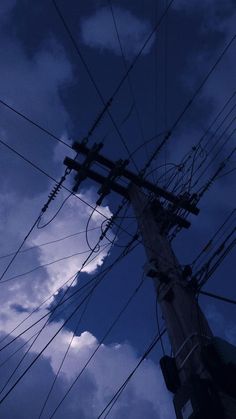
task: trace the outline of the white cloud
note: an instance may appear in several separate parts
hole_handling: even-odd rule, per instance
[[[111,13],[107,8],[98,9],[95,14],[81,20],[81,31],[82,41],[87,45],[93,48],[97,48],[101,51],[106,50],[114,53],[117,55],[121,55],[121,53]],[[126,57],[129,58],[138,53],[144,42],[151,31],[151,26],[149,22],[133,15],[130,11],[122,9],[118,7],[114,7],[114,12],[121,41]],[[148,54],[154,42],[155,37],[154,35],[143,52],[143,54]]]
[[[80,419],[95,419],[130,373],[137,364],[140,358],[134,349],[128,344],[103,344],[92,361],[81,376],[57,413],[58,418],[66,417],[75,418],[79,415]],[[110,414],[111,419],[117,419],[124,417],[135,419],[146,417],[150,419],[172,419],[174,415],[171,397],[166,390],[160,369],[150,360],[145,360],[134,375]],[[8,413],[10,406],[14,404],[14,410],[11,409],[11,419],[24,419],[24,409],[20,409],[31,397],[31,391],[36,392],[38,396],[34,403],[34,413],[38,412],[43,403],[65,351],[72,334],[65,331],[60,339],[54,341],[50,352],[38,361],[33,370],[37,372],[36,376],[41,378],[35,381],[35,374],[27,374],[27,380],[22,380],[21,384],[17,386],[10,398],[6,400],[1,407],[1,413]],[[95,336],[87,331],[76,337],[75,342],[71,347],[48,404],[44,413],[45,418],[52,412],[99,343]],[[13,359],[2,372],[0,379],[1,385],[14,367],[16,361]],[[16,343],[12,348],[0,353],[0,362],[15,349]],[[29,362],[36,356],[33,351],[29,356]],[[42,378],[39,372],[42,371]],[[52,329],[56,325],[51,325]]]

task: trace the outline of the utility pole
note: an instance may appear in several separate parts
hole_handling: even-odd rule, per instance
[[[178,261],[172,249],[168,236],[170,230],[175,224],[183,228],[189,228],[189,222],[177,215],[178,209],[182,208],[197,215],[199,211],[195,204],[196,196],[175,196],[171,193],[132,173],[127,168],[128,160],[114,162],[99,154],[103,144],[95,144],[90,150],[85,142],[73,144],[73,148],[79,153],[86,157],[83,163],[67,158],[63,161],[67,167],[76,171],[74,191],[78,189],[81,182],[88,177],[100,184],[98,205],[100,205],[105,196],[113,190],[129,200],[136,216],[147,258],[145,269],[145,274],[153,279],[156,292],[166,326],[173,353],[173,357],[165,356],[160,360],[161,367],[168,390],[174,394],[173,400],[177,419],[236,419],[236,348],[224,341],[213,337],[210,327],[199,306],[196,294],[196,284],[191,278],[191,270],[187,268],[183,270]],[[91,169],[93,162],[98,162],[110,171],[107,177]],[[130,182],[128,189],[118,182],[122,176]],[[154,199],[150,200],[144,190],[153,193]],[[161,198],[166,200],[170,203],[165,208],[161,203]]]

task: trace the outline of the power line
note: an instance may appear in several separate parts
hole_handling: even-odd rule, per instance
[[[1,139],[0,140],[0,144],[7,148],[13,153],[30,165],[39,172],[47,177],[54,182],[58,183],[58,181],[52,176],[38,166],[12,147],[5,142]],[[79,195],[73,192],[68,188],[64,185],[60,186],[65,190],[70,193],[80,201],[92,209],[96,208],[95,207],[89,203]],[[109,216],[108,218],[104,213],[97,209],[95,211],[104,218],[104,219],[109,220]],[[133,235],[123,228],[121,228],[129,237],[133,237],[131,236]]]
[[[48,226],[51,222],[55,220],[55,219],[62,209],[66,203],[72,195],[72,193],[70,193],[63,201],[54,215],[44,224],[40,226],[40,219],[37,225],[38,230],[39,229],[42,229]]]
[[[226,145],[230,140],[234,134],[236,130],[236,128],[234,128],[231,132],[226,138],[219,148],[210,161],[206,166],[201,172],[197,179],[192,185],[192,188],[196,186],[207,171],[212,164],[214,164],[214,163],[221,152]],[[233,119],[225,129],[215,144],[215,145],[219,143],[219,142],[225,135],[228,129],[229,129],[236,119],[236,115]],[[193,174],[194,174],[201,168],[202,164],[200,164]],[[214,147],[213,146],[210,152],[212,151]]]
[[[122,252],[108,267],[101,271],[101,272],[79,288],[79,289],[74,291],[70,296],[65,299],[65,295],[63,295],[63,298],[57,306],[57,308],[65,303],[91,284],[96,279],[100,277],[100,275],[105,275],[125,256],[129,253],[136,248],[139,243],[132,245],[136,240],[135,236],[128,244]],[[3,350],[20,337],[41,321],[53,311],[51,310],[42,316],[12,339],[12,340],[3,346],[0,350],[1,351]],[[56,294],[54,292],[35,309],[23,320],[3,338],[0,342],[1,343],[28,319],[32,315],[36,312],[49,300]],[[68,282],[72,280],[70,287],[78,276],[78,270],[76,273],[71,277],[60,287],[55,291],[57,292],[63,289]],[[91,263],[98,255],[94,256],[96,257],[87,262],[84,262],[84,267]]]
[[[200,290],[199,293],[200,294],[206,296],[222,301],[232,304],[236,305],[236,300],[231,299],[229,298],[214,294],[210,292]]]
[[[44,330],[50,323],[52,320],[50,317],[49,319],[47,319],[43,326],[40,329],[34,336],[33,342],[31,343],[27,349],[27,350],[23,355],[23,356],[19,361],[10,375],[4,385],[0,391],[0,395],[1,395],[9,383],[16,372],[19,368],[22,363],[29,353],[33,346],[36,341],[41,334]],[[89,301],[90,295],[90,290],[86,296],[88,299],[87,301]],[[84,302],[84,299],[81,305],[82,306]],[[70,287],[72,285],[71,283]],[[56,308],[53,309],[56,310]],[[52,319],[55,320],[55,318]],[[58,312],[57,315],[59,314]]]
[[[130,93],[133,103],[134,108],[139,129],[141,135],[142,143],[146,146],[141,118],[140,115],[136,101],[134,91],[131,80],[130,74],[128,74],[127,79]],[[129,70],[128,69],[128,63],[126,59],[119,32],[115,15],[114,9],[112,4],[112,0],[107,0],[111,13],[114,26],[122,58],[123,64],[125,71]],[[131,153],[130,156],[133,157],[133,153]],[[147,147],[145,147],[146,151],[147,154]],[[148,153],[147,156],[148,158]]]
[[[11,105],[1,99],[0,98],[0,103],[7,108],[25,120],[42,131],[43,132],[58,142],[62,143],[62,144],[71,149],[73,148],[67,143],[62,140],[53,133],[48,130],[40,125],[24,114],[18,110],[16,109]]]
[[[37,170],[42,173],[50,179],[57,183],[58,183],[53,177],[39,167],[13,148],[6,143],[2,140],[0,138],[0,143],[10,150],[16,155],[20,158],[21,158]],[[95,207],[87,202],[87,201],[80,196],[73,192],[65,186],[62,183],[61,187],[67,191],[69,192],[83,203],[92,209],[96,208]],[[126,233],[129,237],[134,238],[132,237],[134,236],[121,226],[118,225],[119,228]],[[97,209],[95,211],[105,219],[108,220],[110,219],[103,213]],[[142,242],[143,241],[137,239],[141,244]],[[117,225],[117,224],[114,220],[114,224]]]
[[[116,392],[115,394],[102,411],[96,419],[100,419],[109,407],[111,407],[111,408],[108,413],[109,413],[126,387],[129,382],[138,369],[142,363],[150,353],[161,338],[165,333],[167,329],[165,329],[153,339],[151,343],[146,350],[140,360],[132,371],[124,382],[119,388]],[[106,416],[104,417],[107,417],[107,413]],[[51,419],[51,418],[52,417],[48,418]]]
[[[64,364],[64,363],[72,345],[73,341],[77,334],[80,325],[92,296],[92,293],[90,296],[78,321],[67,348],[64,354],[62,359],[55,376],[49,390],[41,409],[38,418],[39,419],[41,418],[46,406],[55,386],[57,380]]]
[[[55,293],[61,291],[68,283],[68,282],[72,281],[69,287],[73,284],[75,280],[78,276],[78,271],[76,271],[69,279],[65,281],[63,285],[61,286],[53,293],[48,297],[37,307],[24,319],[14,328],[2,339],[1,339],[0,343],[1,343],[8,337],[27,320],[35,313],[48,301],[55,296]],[[49,311],[49,312],[45,314],[40,318],[21,332],[16,336],[9,342],[3,346],[0,350],[1,351],[3,350],[16,340],[49,315],[50,315],[51,311]],[[57,307],[57,308],[62,305],[66,303],[69,299],[76,295],[82,290],[91,284],[97,277],[97,276],[93,278],[85,284],[81,286],[78,290],[74,291],[71,295],[64,300],[65,295],[63,295],[63,299]],[[88,266],[88,265],[94,261],[94,259],[97,258],[98,254],[96,254],[95,258],[91,259],[90,261],[84,263],[84,267]],[[103,270],[99,275],[104,273],[107,270]],[[101,252],[104,250],[103,248]]]
[[[1,281],[1,283],[5,283],[18,278],[21,277],[25,276],[36,271],[36,270],[44,268],[52,265],[62,261],[70,259],[76,256],[82,255],[88,253],[90,253],[92,249],[84,251],[80,252],[77,252],[67,256],[62,257],[53,261],[43,264],[37,266],[28,271],[13,276]],[[103,249],[101,250],[104,250],[104,248],[109,246],[111,244],[106,244],[101,246]],[[96,257],[98,256],[97,254]]]
[[[73,237],[83,234],[87,231],[86,230],[84,230],[68,235],[67,235],[63,237],[46,242],[36,245],[29,247],[20,251],[19,253],[24,253],[30,251],[34,249],[40,248],[44,246],[57,243]],[[0,255],[0,259],[6,258],[11,256],[15,254],[15,251],[4,255]],[[100,227],[93,227],[95,228],[90,228],[88,231],[100,230]]]
[[[196,257],[191,264],[192,268],[196,263],[200,258],[201,258],[203,254],[210,249],[213,243],[213,242],[217,236],[226,225],[228,222],[232,217],[235,214],[236,208],[233,208],[233,209],[223,222],[217,229],[216,231],[211,238],[199,253]]]
[[[34,228],[37,224],[41,217],[41,214],[40,214],[35,221],[20,245],[17,250],[14,254],[4,270],[1,276],[0,275],[0,280],[1,282],[6,273],[9,269],[13,263],[19,253],[27,240],[31,233],[34,229]]]
[[[109,327],[94,351],[93,352],[79,373],[76,377],[71,384],[63,397],[54,410],[49,419],[52,419],[55,415],[61,405],[76,383],[91,361],[110,333],[120,319],[120,318],[127,308],[140,289],[143,284],[143,278],[142,280],[132,293],[128,300],[127,301],[113,321]]]
[[[36,225],[37,226],[41,219],[43,214],[47,211],[48,207],[61,187],[62,187],[64,181],[65,181],[66,177],[70,172],[71,171],[66,169],[64,174],[54,188],[53,192],[49,195],[48,199],[41,209],[40,213],[36,220],[31,227],[26,235],[15,253],[7,265],[2,274],[0,277],[1,282],[3,278],[11,266],[24,245],[34,229]],[[0,142],[4,143],[1,140],[0,141]],[[5,282],[7,281],[2,281]]]
[[[0,403],[1,405],[8,396],[14,389],[18,384],[31,368],[40,357],[50,344],[68,323],[76,313],[79,309],[83,303],[88,297],[87,295],[82,301],[80,304],[78,304],[69,316],[63,323],[50,339],[47,343],[30,363],[28,366],[20,375],[4,396],[0,399]],[[127,246],[126,250],[122,252],[120,256],[119,255],[119,259],[121,259],[126,256],[127,252],[129,253],[130,250],[132,250],[132,245],[134,241],[134,238]],[[97,287],[102,279],[98,280],[100,281],[96,281],[91,290],[90,293]],[[110,269],[114,266],[113,262]]]
[[[233,106],[223,119],[219,125],[210,136],[208,139],[207,136],[211,131],[212,127],[214,126],[217,121],[222,115],[230,103],[234,98],[236,94],[236,90],[227,100],[222,107],[198,141],[194,146],[193,144],[191,151],[184,156],[178,166],[184,168],[187,164],[190,159],[193,153],[196,158],[199,152],[199,157],[206,150],[202,148],[202,144],[205,139],[206,143],[205,148],[216,135],[217,132],[222,126],[234,109],[236,105],[235,103]],[[209,153],[208,151],[200,164],[194,172],[193,175],[197,172],[207,159]],[[179,173],[177,171],[168,183],[167,187],[169,187]],[[183,181],[183,177],[186,176],[190,169],[189,167],[186,172],[182,176],[179,181]],[[172,191],[176,191],[177,185],[178,187],[179,182],[177,181],[175,186],[173,187]]]
[[[206,83],[216,68],[217,66],[236,39],[236,35],[235,34],[227,44],[216,61],[199,86],[191,98],[187,103],[171,127],[169,131],[165,136],[164,138],[160,144],[153,153],[152,155],[141,171],[142,175],[145,175],[147,168],[149,167],[151,163],[156,157],[163,146],[169,139],[181,120],[193,102],[199,94]]]
[[[102,117],[105,109],[124,147],[129,157],[137,171],[139,171],[137,166],[133,158],[120,130],[111,113],[109,108],[113,99],[112,97],[107,103],[103,96],[87,63],[79,48],[77,43],[62,13],[55,0],[51,0],[56,10],[59,17],[62,22],[67,33],[86,71],[104,107],[102,113]],[[90,129],[89,135],[91,135],[91,131]],[[97,124],[93,129],[93,130],[96,128]]]

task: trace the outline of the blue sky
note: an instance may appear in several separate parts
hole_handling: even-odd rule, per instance
[[[75,157],[70,147],[73,141],[84,139],[102,108],[101,102],[51,2],[44,0],[33,4],[28,0],[2,0],[0,13],[1,51],[0,99],[27,116],[70,146],[63,145],[2,105],[0,116],[0,139],[29,159],[55,179],[59,179],[64,171],[64,156]],[[208,0],[201,4],[197,1],[175,0],[165,20],[148,44],[130,74],[137,110],[135,111],[129,84],[125,83],[113,101],[110,110],[131,153],[150,137],[157,137],[134,155],[135,164],[141,169],[162,138],[156,135],[169,129],[212,67],[235,31],[235,1]],[[87,179],[81,186],[78,196],[90,205],[72,196],[55,219],[46,228],[33,230],[25,245],[26,252],[20,253],[0,283],[0,331],[3,339],[10,331],[13,338],[57,304],[62,293],[56,291],[79,270],[89,251],[84,232],[91,209],[97,199],[97,185]],[[145,279],[144,284],[54,417],[95,419],[136,364],[157,331],[155,293],[151,279]],[[94,291],[42,417],[49,417],[141,279],[145,262],[144,250],[140,244],[133,252],[121,261]],[[109,98],[124,73],[124,66],[108,2],[104,0],[74,1],[58,0],[58,4],[105,100]],[[55,184],[1,144],[0,239],[2,256],[15,251],[35,221]],[[206,83],[153,164],[154,180],[161,176],[164,187],[168,163],[177,164],[198,140],[235,89],[235,41]],[[34,419],[38,416],[76,326],[81,310],[65,327],[0,407],[1,416],[5,419]],[[162,351],[158,345],[135,375],[110,414],[111,418],[151,418],[170,419],[174,417],[170,395],[166,391],[158,364]],[[192,224],[190,230],[180,232],[172,244],[182,266],[192,261],[235,205],[234,172],[216,181],[199,203],[200,214],[189,218]],[[121,0],[113,0],[113,8],[127,65],[132,61],[165,8],[166,2]],[[236,344],[235,308],[201,296],[200,302],[214,333]],[[74,292],[116,259],[131,237],[122,230],[113,246],[105,239],[100,253],[83,271],[69,293]],[[65,306],[43,331],[8,384],[8,390],[67,318],[83,296]],[[104,139],[103,153],[112,159],[127,158],[127,152],[106,114],[89,140],[89,145]],[[235,259],[231,253],[204,288],[219,294],[235,297],[234,279]],[[0,365],[38,331],[42,322],[0,352]],[[0,392],[26,349],[26,344],[1,367]],[[236,140],[232,137],[207,170],[203,184],[233,148]],[[114,193],[106,198],[99,210],[106,218],[116,211],[121,199]],[[94,213],[90,223],[89,242],[93,246],[99,238],[103,215]],[[69,193],[62,189],[44,216],[42,222],[47,222],[55,213]],[[51,295],[49,301],[17,330],[12,331],[24,318]],[[132,235],[137,231],[133,218],[127,218],[122,227]],[[9,262],[9,257],[0,259],[2,273]],[[66,180],[67,189],[73,187],[72,173]],[[228,170],[235,168],[235,156],[227,165]],[[164,337],[165,351],[170,352],[168,340]],[[116,228],[108,234],[111,241],[114,237]],[[72,255],[65,260],[51,264],[58,259]],[[61,238],[65,239],[46,245],[41,245]],[[29,274],[16,277],[43,265]],[[81,231],[77,236],[65,237]],[[131,161],[130,169],[136,171]],[[129,208],[127,216],[133,215]]]

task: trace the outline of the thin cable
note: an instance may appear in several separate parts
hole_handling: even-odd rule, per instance
[[[223,222],[217,229],[216,231],[211,238],[207,243],[196,257],[191,264],[192,269],[196,263],[205,252],[211,247],[214,240],[220,232],[225,226],[231,218],[235,213],[236,212],[236,208],[233,208],[233,209]]]
[[[94,209],[91,212],[88,218],[86,225],[86,231],[85,235],[87,246],[88,246],[91,251],[92,249],[92,248],[89,242],[88,235],[89,228],[89,224],[92,218],[92,217],[96,210],[98,205],[96,205]],[[98,252],[100,250],[100,246],[98,244],[98,246],[95,250],[95,252]]]
[[[37,225],[38,230],[39,229],[42,229],[48,226],[51,222],[55,220],[55,219],[62,209],[66,203],[72,195],[72,193],[70,193],[63,201],[59,208],[56,212],[51,219],[44,224],[40,226],[40,219]]]
[[[67,256],[62,257],[53,261],[49,262],[45,264],[39,265],[35,267],[28,271],[24,272],[20,274],[15,275],[4,280],[0,283],[2,284],[18,278],[21,277],[25,276],[36,271],[36,270],[44,268],[52,265],[62,261],[70,259],[76,256],[85,254],[90,253],[92,249],[90,250],[83,251],[81,252],[77,252]],[[104,251],[104,247],[107,246],[106,244],[101,246],[100,245],[99,250],[100,250],[100,247],[102,247]],[[95,253],[98,250],[94,250]]]
[[[82,290],[91,284],[96,279],[101,275],[106,275],[121,259],[133,250],[139,245],[139,242],[132,246],[132,243],[137,240],[134,236],[133,239],[127,244],[126,248],[107,268],[103,270],[97,275],[90,280],[85,284],[81,286],[78,290],[74,291],[70,296],[65,299],[65,295],[63,295],[63,299],[57,304],[57,308],[58,308],[76,295]],[[50,314],[51,314],[54,308],[40,318],[21,332],[10,341],[1,348],[0,347],[0,352],[6,348],[24,334],[41,321]],[[33,314],[38,311],[41,306],[51,298],[53,297],[55,293],[53,293],[42,303],[35,309],[23,320],[3,338],[0,342],[1,343],[29,318]],[[76,273],[69,278],[61,287],[56,290],[56,293],[63,289],[68,282],[71,281],[70,287],[78,276],[78,270]],[[94,258],[84,264],[84,267],[90,264],[98,255]]]
[[[218,168],[213,174],[210,179],[206,182],[206,184],[201,187],[200,188],[197,192],[198,199],[198,203],[202,197],[209,189],[216,180],[218,178],[219,172],[220,174],[230,160],[233,155],[236,151],[236,146],[229,154],[220,164]],[[236,127],[235,130],[233,131],[236,131]]]
[[[20,252],[25,243],[30,235],[41,218],[42,214],[40,212],[40,214],[37,218],[35,222],[34,222],[32,226],[23,240],[17,250],[14,254],[4,270],[1,276],[0,275],[0,280],[1,282],[6,273],[9,269],[13,263],[17,256]]]
[[[236,169],[236,167],[232,169],[222,175],[217,177],[216,180],[217,180],[229,175],[230,174],[232,174]]]
[[[76,307],[63,323],[57,331],[42,349],[30,363],[26,369],[20,375],[4,396],[0,399],[0,403],[1,405],[4,401],[13,390],[27,373],[36,362],[51,343],[56,337],[72,318],[76,313],[83,303],[89,297],[85,297],[80,304],[76,306]],[[127,252],[129,252],[130,249],[134,241],[134,238],[127,246],[126,253],[124,250],[120,256],[121,258],[126,256]],[[92,288],[91,292],[99,285],[100,281],[96,281],[96,282]]]
[[[58,181],[52,176],[38,166],[13,148],[1,139],[0,140],[0,144],[7,148],[16,155],[42,174],[44,175],[54,182],[58,183]],[[95,208],[84,199],[80,196],[73,192],[68,188],[62,184],[62,188],[73,195],[83,203],[92,209],[94,209]],[[104,219],[109,220],[109,218],[96,208],[96,213],[97,213],[103,217]],[[123,229],[127,234],[128,236],[132,237],[132,234],[131,234],[127,231]]]
[[[210,132],[212,128],[220,117],[221,117],[224,112],[230,103],[234,98],[236,94],[235,90],[233,93],[227,100],[222,107],[203,134],[195,145],[192,146],[191,151],[186,154],[182,159],[179,165],[185,167],[190,157],[193,152],[195,153],[195,150],[201,150],[202,148],[201,144]],[[214,132],[213,137],[215,134],[219,127],[218,127],[216,131]],[[232,110],[232,108],[230,112],[231,114]],[[211,137],[209,138],[212,138],[212,134]]]
[[[163,131],[161,132],[157,134],[156,134],[149,139],[146,140],[133,151],[132,151],[131,155],[133,156],[135,154],[142,148],[146,145],[155,140],[159,137],[160,137],[166,134],[166,131]]]
[[[199,293],[199,294],[213,298],[221,301],[226,302],[231,304],[236,305],[236,300],[218,295],[214,294],[210,292],[200,290]]]
[[[129,157],[137,171],[139,171],[139,170],[133,158],[120,130],[113,117],[109,109],[112,99],[110,99],[107,103],[105,100],[94,78],[84,57],[81,52],[75,39],[62,13],[55,0],[51,0],[59,17],[77,53],[89,77],[89,78],[93,85],[111,121]],[[104,113],[104,110],[101,112]],[[91,129],[90,132],[91,134]]]
[[[165,356],[165,350],[162,337],[161,335],[161,331],[159,319],[158,310],[158,296],[156,292],[156,296],[155,309],[156,319],[158,331],[159,337],[160,335],[160,340],[163,356]]]
[[[62,144],[71,149],[72,149],[72,146],[62,140],[54,134],[37,123],[18,110],[17,110],[6,102],[1,99],[0,98],[0,103],[7,108],[12,111],[19,116],[24,119],[28,122],[36,127],[49,136],[58,142],[62,143]]]
[[[222,134],[220,136],[210,149],[206,151],[208,145],[214,138],[219,130],[221,129],[225,122],[236,107],[236,104],[234,104],[223,119],[215,130],[211,134],[207,139],[208,132],[209,133],[216,122],[223,113],[236,94],[236,92],[234,92],[224,105],[222,109],[218,113],[205,132],[201,137],[197,144],[194,146],[192,148],[191,154],[193,153],[198,157],[201,157],[201,153],[203,156],[203,158],[201,162],[193,172],[191,176],[195,176],[200,169],[203,165],[217,144],[218,144],[222,137]],[[191,156],[191,155],[188,155],[183,158],[181,162],[183,166],[186,166]],[[180,181],[183,181],[183,177],[189,172],[189,168],[181,177]],[[202,144],[205,139],[206,143],[204,150],[202,147]],[[177,186],[178,186],[177,182],[172,191],[176,191]],[[199,156],[196,154],[200,151]]]
[[[201,172],[196,180],[192,183],[192,187],[195,187],[199,182],[204,175],[212,164],[214,164],[217,158],[226,145],[230,140],[236,131],[236,128],[234,128],[228,135],[217,151],[214,155],[212,159],[208,163]],[[229,129],[236,119],[236,117],[234,117],[230,122],[223,132],[220,136],[218,140],[217,141],[217,145],[221,139],[226,135],[228,129]],[[195,173],[199,170],[202,165],[203,164],[200,164],[193,174],[197,174]]]
[[[60,238],[58,239],[53,240],[36,245],[29,247],[20,251],[19,253],[23,253],[39,248],[52,244],[54,244],[65,240],[85,233],[86,231],[87,230],[83,230]],[[6,258],[11,256],[15,254],[15,251],[4,255],[0,255],[0,259]],[[101,228],[99,227],[95,227],[88,230],[89,231],[99,230]]]
[[[216,61],[199,86],[191,98],[187,103],[181,112],[160,144],[156,149],[148,161],[145,165],[141,172],[144,177],[145,174],[147,169],[155,158],[156,158],[159,152],[163,146],[169,139],[173,132],[179,124],[185,114],[196,98],[199,94],[206,83],[224,56],[234,42],[236,38],[235,34],[227,44]]]
[[[156,345],[160,339],[164,334],[167,330],[165,328],[161,333],[161,335],[157,335],[152,341],[151,343],[146,350],[140,360],[132,371],[124,382],[119,388],[116,392],[115,394],[102,411],[96,419],[100,419],[107,409],[112,405],[111,409],[112,408],[120,396],[127,385],[128,383],[136,372],[139,367]],[[107,417],[107,413],[106,416],[104,417]],[[48,418],[51,419],[51,418],[52,417]],[[110,409],[109,412],[110,414]]]
[[[133,105],[135,112],[138,125],[142,141],[142,143],[145,143],[145,142],[143,128],[139,111],[137,105],[135,96],[132,84],[130,74],[128,74],[127,79],[128,84],[131,97],[132,101],[133,101]],[[126,59],[119,32],[115,15],[112,3],[112,0],[107,0],[111,13],[113,22],[115,29],[116,34],[122,58],[124,69],[126,72],[128,69],[128,63]],[[146,143],[145,146],[146,152],[147,154],[147,148]],[[131,153],[130,156],[133,157],[133,153]],[[147,156],[148,158],[148,153]]]
[[[20,153],[18,152],[10,146],[0,139],[0,143],[10,150],[16,155],[21,158],[37,170],[55,182],[58,183],[53,177],[43,170],[33,163],[28,159]],[[62,188],[69,192],[83,203],[92,209],[94,209],[94,207],[78,195],[70,190],[66,186],[62,185]],[[109,218],[96,208],[96,212],[100,215],[105,219],[109,220]],[[127,230],[122,227],[119,228],[126,233],[129,237],[133,238],[133,235],[127,231]],[[142,243],[142,240],[141,240],[136,239],[141,243]],[[115,221],[114,224],[118,224]]]
[[[0,395],[2,394],[13,377],[31,350],[36,341],[39,337],[41,334],[50,323],[53,319],[53,321],[55,321],[55,317],[52,319],[52,313],[50,317],[46,321],[44,324],[37,333],[36,333],[32,342],[27,349],[27,350],[23,355],[23,356],[19,361],[10,375],[0,391]],[[86,296],[87,297],[89,302],[90,294],[90,290]],[[82,306],[84,302],[84,299],[81,305]]]
[[[41,409],[38,418],[39,419],[41,418],[46,406],[55,386],[57,380],[59,376],[65,361],[67,357],[71,347],[74,339],[76,336],[78,332],[79,327],[84,316],[87,310],[89,304],[92,297],[92,293],[88,299],[83,310],[81,315],[79,318],[69,343],[58,368],[55,376],[49,390]]]
[[[53,293],[48,297],[35,309],[23,320],[3,338],[0,342],[1,343],[19,327],[30,317],[36,312],[49,300],[55,296],[55,292],[58,292],[62,290],[68,283],[68,282],[72,281],[69,287],[71,286],[78,277],[79,271],[77,270],[68,280]],[[45,318],[53,312],[51,311],[55,309],[54,308],[51,310],[25,329],[16,336],[9,342],[4,346],[0,348],[0,351],[4,350],[7,347],[17,339],[20,337]],[[64,299],[65,295],[63,295],[63,299],[57,306],[57,308],[62,305],[64,304],[71,298],[78,293],[83,289],[90,285],[94,280],[94,278],[92,278],[92,279],[71,294],[71,296],[66,299]],[[84,264],[83,268],[88,266],[91,263],[98,257],[98,253],[93,259],[85,261]],[[101,272],[103,273],[107,270],[105,270]],[[101,252],[104,250],[102,248]]]
[[[71,384],[63,397],[54,410],[49,419],[53,418],[63,402],[74,386],[93,358],[108,336],[119,320],[122,315],[138,292],[143,284],[143,279],[142,279],[138,286],[139,287],[136,287],[127,301],[118,314],[109,327],[94,351],[93,352],[79,373],[76,377]]]

